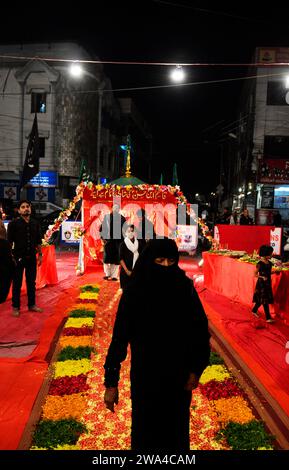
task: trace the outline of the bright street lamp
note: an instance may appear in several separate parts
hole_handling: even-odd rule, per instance
[[[177,65],[175,69],[172,71],[170,75],[172,80],[179,83],[183,81],[184,81],[185,77],[185,73],[183,69],[180,65]]]
[[[70,70],[69,68],[70,75],[76,78],[80,78],[83,75],[84,71],[82,67],[79,63],[75,62],[70,65]]]

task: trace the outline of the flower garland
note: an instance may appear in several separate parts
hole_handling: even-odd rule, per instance
[[[211,232],[209,228],[206,224],[202,218],[198,218],[197,221],[197,222],[201,229],[202,233],[205,238],[207,238],[210,243],[213,243],[213,238]]]
[[[54,224],[49,225],[47,230],[42,241],[42,245],[45,246],[49,245],[53,234],[57,231],[59,231],[61,224],[70,217],[72,212],[75,208],[76,204],[81,198],[82,197],[78,195],[77,194],[69,204],[67,208],[62,210],[54,221]]]
[[[97,185],[92,182],[81,182],[76,189],[76,195],[67,208],[60,212],[58,218],[54,220],[54,224],[50,225],[49,226],[42,240],[42,245],[45,246],[49,245],[53,233],[59,230],[62,222],[68,219],[74,209],[77,202],[83,198],[84,189],[88,188],[91,192],[105,190],[112,190],[113,193],[116,193],[122,189],[129,191],[133,188],[142,191],[156,191],[164,193],[168,193],[174,195],[178,204],[186,204],[187,200],[179,186],[163,185],[157,185],[142,184],[134,186],[130,185],[121,186],[113,184]],[[201,218],[197,218],[196,220],[202,231],[203,236],[212,242],[213,238],[209,228]],[[86,230],[85,227],[77,227],[73,228],[74,238],[80,239],[84,234]]]
[[[75,208],[77,202],[83,198],[84,189],[88,188],[92,192],[104,190],[112,190],[114,195],[122,189],[127,190],[135,189],[142,191],[157,191],[163,193],[167,193],[174,195],[178,204],[185,204],[187,201],[179,186],[171,186],[142,184],[134,186],[131,185],[121,186],[113,184],[97,185],[92,182],[81,182],[76,189],[76,194],[72,201],[69,204],[67,208],[62,210],[59,215],[54,221],[54,224],[50,224],[42,240],[42,245],[46,246],[50,244],[52,236],[55,232],[59,230],[62,223],[69,218],[72,212]],[[73,229],[75,238],[79,238],[85,234],[85,227],[77,227]]]

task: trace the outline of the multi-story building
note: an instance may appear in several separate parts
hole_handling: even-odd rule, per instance
[[[232,177],[232,183],[234,190],[234,207],[246,205],[251,212],[255,214],[257,223],[264,224],[273,224],[273,217],[278,210],[284,221],[289,219],[289,80],[285,78],[289,73],[289,67],[282,65],[289,62],[289,48],[260,47],[255,50],[254,64],[247,74],[253,78],[247,80],[243,90],[240,108],[238,127],[235,131],[237,138],[236,153],[237,158]]]
[[[121,116],[120,107],[111,90],[111,82],[104,73],[102,65],[89,63],[83,64],[83,73],[81,77],[72,76],[69,68],[71,64],[62,59],[72,61],[97,59],[77,43],[69,42],[10,45],[0,46],[0,177],[0,197],[8,197],[19,200],[19,180],[25,159],[28,140],[35,114],[38,118],[38,128],[40,140],[40,163],[41,179],[37,179],[42,188],[32,187],[21,192],[21,197],[25,196],[33,200],[48,200],[62,204],[64,198],[72,197],[79,178],[81,164],[84,159],[92,179],[111,179],[119,174],[117,154],[121,138],[120,124]]]

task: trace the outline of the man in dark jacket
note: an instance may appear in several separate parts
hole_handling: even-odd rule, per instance
[[[40,227],[37,221],[31,218],[31,203],[26,200],[21,200],[18,205],[18,209],[19,217],[11,221],[8,226],[8,240],[12,248],[12,252],[16,263],[13,279],[12,300],[13,316],[20,316],[20,295],[22,283],[23,273],[25,271],[28,301],[28,307],[30,311],[39,312],[43,310],[35,305],[36,280],[37,264],[40,266],[42,261],[41,244],[41,232]],[[38,264],[37,261],[36,254],[38,254]]]
[[[137,235],[138,240],[146,240],[154,239],[156,236],[153,223],[147,218],[146,213],[144,209],[139,209],[136,213],[138,220],[136,229]]]
[[[104,244],[103,266],[105,275],[104,278],[105,280],[109,280],[118,281],[118,270],[120,261],[119,258],[119,247],[121,242],[124,238],[124,234],[126,230],[126,220],[120,213],[120,207],[118,204],[114,204],[112,208],[112,212],[110,214],[106,214],[100,227],[100,234]]]

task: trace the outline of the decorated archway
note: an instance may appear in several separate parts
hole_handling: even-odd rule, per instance
[[[129,184],[122,186],[118,184],[97,185],[90,183],[79,189],[82,195],[82,213],[84,229],[83,240],[83,256],[84,270],[87,266],[101,262],[103,249],[102,242],[100,238],[99,229],[105,214],[109,213],[114,203],[119,203],[122,215],[126,218],[127,222],[138,226],[139,220],[136,215],[138,209],[144,209],[147,217],[153,224],[156,234],[161,234],[165,236],[170,236],[175,229],[176,211],[177,205],[186,203],[186,199],[181,191],[179,187],[142,184],[135,185]]]
[[[136,212],[140,209],[145,209],[146,215],[153,224],[157,235],[173,236],[176,226],[176,210],[179,204],[187,204],[187,201],[179,186],[161,185],[152,185],[144,183],[138,184],[130,184],[136,181],[131,178],[127,179],[123,178],[125,185],[113,184],[98,185],[91,182],[82,182],[77,186],[76,195],[69,204],[68,208],[61,212],[53,225],[49,226],[43,240],[44,245],[49,243],[54,232],[60,229],[62,222],[68,219],[74,209],[77,202],[82,199],[82,227],[77,229],[77,234],[80,239],[80,254],[78,266],[77,268],[78,272],[84,272],[87,267],[96,265],[102,262],[103,245],[100,238],[99,229],[105,214],[110,212],[112,205],[116,202],[120,205],[121,211],[128,223],[137,224]],[[211,240],[212,238],[208,228],[205,224],[202,219],[196,217],[196,221],[199,225],[202,231],[203,235]]]

